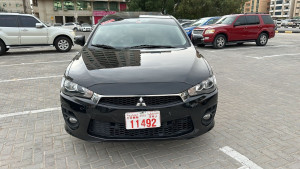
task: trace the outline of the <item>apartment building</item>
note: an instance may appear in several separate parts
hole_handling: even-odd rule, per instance
[[[275,19],[280,19],[293,18],[294,16],[295,3],[297,2],[300,3],[300,0],[271,0],[270,9],[270,15]],[[299,15],[299,11],[298,9],[298,13]]]
[[[300,0],[296,0],[294,4],[293,17],[294,18],[300,18]]]
[[[270,0],[249,0],[245,2],[244,7],[244,13],[269,13],[270,5]]]
[[[85,23],[96,24],[103,16],[117,12],[127,10],[126,0],[32,0],[33,11],[35,15],[45,22],[50,24],[57,23],[61,23],[63,24],[69,22],[74,22]]]
[[[30,0],[0,0],[0,12],[4,12],[17,13],[26,13],[31,14],[31,9]]]

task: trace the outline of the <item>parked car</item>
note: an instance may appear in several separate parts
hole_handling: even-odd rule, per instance
[[[62,26],[65,28],[72,30],[77,31],[81,30],[81,27],[79,23],[71,22],[67,23],[66,23]]]
[[[65,72],[62,82],[60,97],[66,131],[73,136],[84,140],[96,142],[103,140],[132,140],[190,138],[198,136],[211,130],[214,126],[214,117],[216,113],[218,93],[215,77],[211,68],[205,59],[194,47],[175,18],[170,16],[141,16],[134,17],[130,14],[129,18],[119,18],[112,22],[102,22],[102,26],[97,26],[86,42],[84,36],[77,36],[75,42],[83,47],[70,64]]]
[[[57,27],[61,27],[63,25],[60,23],[54,23],[54,25],[52,26]]]
[[[262,46],[266,45],[269,39],[275,37],[275,25],[270,15],[266,14],[237,14],[233,15],[228,15],[224,16],[215,24],[207,26],[203,26],[195,28],[192,34],[192,40],[194,44],[199,45],[213,45],[214,48],[223,48],[228,43],[235,43],[242,44],[245,42],[250,42],[254,41],[258,46]]]
[[[285,27],[286,28],[290,27],[295,28],[299,25],[298,24],[296,21],[298,20],[294,19],[285,19],[287,20],[282,20],[281,25],[281,27]]]
[[[84,32],[90,32],[92,29],[91,25],[87,23],[83,23],[82,25],[81,23],[81,29],[80,30]]]
[[[202,18],[196,21],[188,27],[187,27],[184,29],[188,36],[191,38],[191,34],[194,28],[201,26],[213,24],[219,20],[221,18],[219,17],[205,17],[207,18]]]
[[[42,22],[34,16],[26,14],[6,13],[0,13],[0,55],[2,55],[11,48],[15,47],[26,46],[43,46],[47,45],[49,46],[54,45],[57,51],[62,52],[68,52],[72,48],[73,44],[73,40],[75,35],[74,31],[69,30],[55,27],[49,27]]]

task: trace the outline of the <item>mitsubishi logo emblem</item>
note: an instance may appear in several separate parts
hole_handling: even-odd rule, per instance
[[[140,97],[137,104],[135,105],[138,106],[146,106],[146,104],[143,99],[144,98]]]

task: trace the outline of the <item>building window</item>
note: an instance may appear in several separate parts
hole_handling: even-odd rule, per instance
[[[108,10],[108,3],[106,2],[102,2],[98,1],[93,3],[94,10]]]
[[[281,15],[281,12],[275,12],[275,15]]]
[[[282,8],[282,6],[276,6],[275,10],[276,9],[277,10],[281,10]]]
[[[64,10],[74,10],[74,3],[71,1],[64,1]]]
[[[54,0],[54,10],[62,10],[62,4],[60,0]]]
[[[88,8],[89,5],[90,7],[89,2],[83,1],[82,1],[77,1],[77,10],[87,10]]]
[[[118,6],[118,2],[109,2],[110,10],[113,11],[119,11]]]
[[[34,6],[38,6],[38,0],[32,0],[32,5]]]

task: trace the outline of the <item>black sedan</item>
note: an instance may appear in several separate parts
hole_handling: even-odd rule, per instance
[[[135,18],[114,19],[98,24],[86,42],[84,36],[76,37],[75,43],[82,45],[82,49],[72,61],[65,72],[61,85],[60,97],[63,116],[65,120],[65,128],[68,133],[78,138],[89,141],[114,140],[128,140],[192,138],[207,132],[214,127],[214,118],[216,113],[218,93],[215,77],[211,68],[203,56],[196,50],[179,24],[172,16],[140,16]]]

